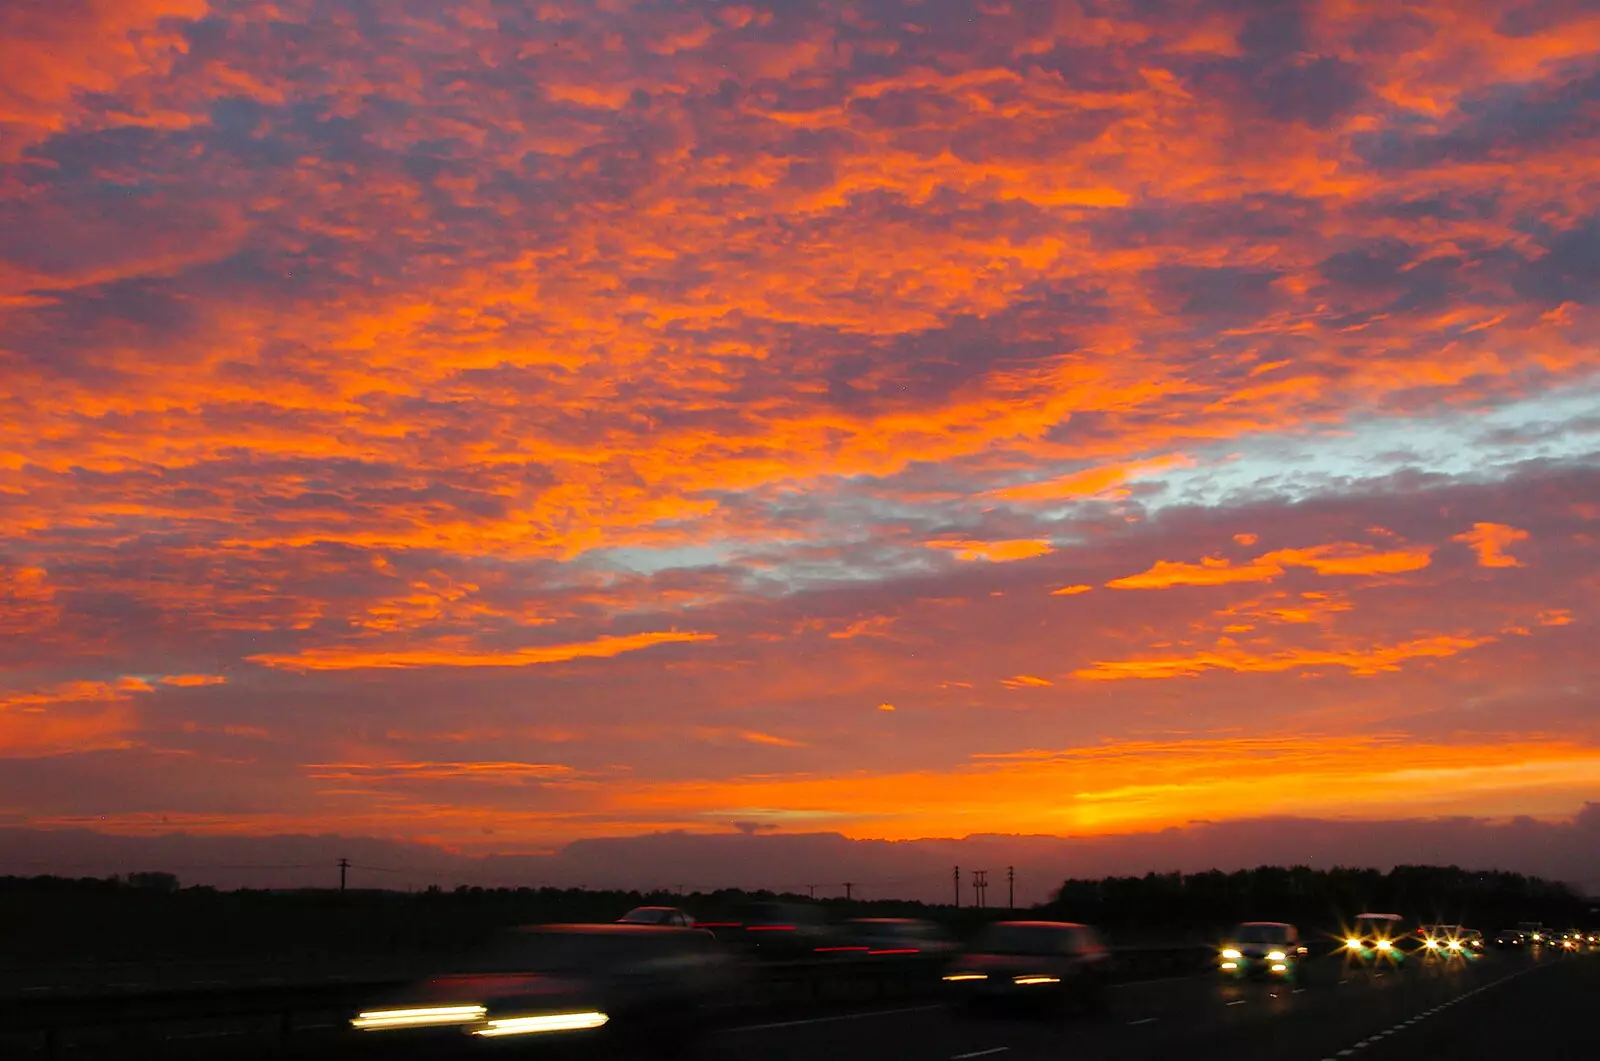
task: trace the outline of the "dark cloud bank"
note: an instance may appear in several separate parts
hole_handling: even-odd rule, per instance
[[[990,870],[991,880],[1002,879],[1007,866],[1017,867],[1019,905],[1043,901],[1064,878],[1254,867],[1263,864],[1391,868],[1395,864],[1446,864],[1529,873],[1570,883],[1600,894],[1600,803],[1590,802],[1568,822],[1546,822],[1524,817],[1501,823],[1472,818],[1367,821],[1264,818],[1223,823],[1202,823],[1156,832],[1080,838],[994,835],[908,841],[852,840],[832,833],[761,835],[737,829],[718,835],[674,833],[576,841],[549,855],[466,857],[403,841],[331,836],[199,837],[178,833],[152,837],[115,836],[83,830],[0,829],[0,874],[94,876],[154,869],[175,871],[185,883],[237,887],[329,886],[337,881],[336,859],[350,858],[353,886],[415,889],[429,885],[638,887],[701,890],[723,887],[803,889],[815,884],[819,896],[841,892],[843,880],[857,882],[858,895],[949,901],[951,866]]]

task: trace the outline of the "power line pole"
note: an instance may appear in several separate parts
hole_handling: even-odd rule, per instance
[[[813,884],[807,884],[806,887],[808,888],[809,898],[813,900],[815,899],[815,893],[817,885]]]
[[[973,884],[975,895],[975,903],[978,908],[982,908],[986,905],[985,896],[987,885],[987,870],[973,870]]]
[[[953,867],[953,877],[955,906],[958,910],[960,906],[960,879],[961,875],[959,866]]]
[[[1008,893],[1008,909],[1015,909],[1014,887],[1015,879],[1015,871],[1014,866],[1008,866],[1007,871]]]
[[[340,871],[340,890],[342,894],[346,889],[346,872],[350,865],[349,859],[341,857],[338,861],[338,867]]]
[[[857,882],[847,882],[842,882],[846,892],[846,898],[848,902],[853,899],[853,888]]]

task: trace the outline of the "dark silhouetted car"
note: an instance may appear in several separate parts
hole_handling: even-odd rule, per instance
[[[659,906],[641,906],[631,910],[618,919],[618,924],[658,925],[672,927],[695,927],[694,918],[679,908]]]
[[[1526,938],[1520,929],[1512,928],[1506,928],[1496,932],[1493,942],[1496,949],[1510,949],[1526,945]]]
[[[939,924],[925,920],[901,918],[861,918],[845,921],[838,927],[838,946],[873,958],[912,958],[922,960],[946,960],[960,949],[954,937]]]
[[[991,924],[974,939],[967,953],[956,960],[942,977],[955,998],[970,1005],[1021,1004],[1059,1010],[1074,1003],[1083,1008],[1098,1008],[1104,1004],[1110,969],[1110,955],[1094,928],[1081,924],[1044,921],[1016,921]]]
[[[1292,980],[1299,976],[1302,962],[1309,956],[1309,949],[1302,945],[1298,928],[1290,924],[1278,922],[1246,922],[1239,925],[1220,949],[1219,970],[1225,975],[1236,977],[1253,977]]]
[[[454,1056],[466,1049],[487,1049],[493,1044],[582,1044],[605,1053],[619,1049],[673,1057],[706,1030],[711,1012],[730,995],[736,982],[736,965],[707,932],[673,927],[611,924],[534,926],[512,930],[456,967],[399,992],[384,1005],[367,1008],[350,1022],[364,1044],[380,1046],[383,1056]]]
[[[772,901],[757,901],[748,904],[742,912],[742,938],[748,950],[759,957],[780,959],[809,958],[815,955],[819,948],[840,944],[841,936],[823,907],[807,903]]]

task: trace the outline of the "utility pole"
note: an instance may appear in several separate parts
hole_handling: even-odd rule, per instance
[[[349,859],[341,857],[338,861],[338,867],[340,871],[340,892],[343,893],[346,889],[346,872],[350,865]]]
[[[1014,866],[1008,866],[1007,871],[1008,893],[1008,909],[1015,909],[1014,887],[1015,879],[1015,871]]]
[[[846,891],[846,898],[848,902],[853,899],[853,888],[856,882],[843,882],[843,885]]]
[[[814,884],[808,884],[807,886],[810,899],[815,900],[815,891],[817,886]]]
[[[960,906],[960,877],[961,875],[959,866],[954,866],[953,874],[955,906],[958,910]]]
[[[987,870],[973,870],[973,885],[975,896],[975,905],[981,909],[985,906],[985,893],[987,885]]]

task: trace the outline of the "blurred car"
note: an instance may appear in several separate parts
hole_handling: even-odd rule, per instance
[[[1298,928],[1290,924],[1278,922],[1246,922],[1238,925],[1220,950],[1218,969],[1225,975],[1237,978],[1250,977],[1293,980],[1299,976],[1301,964],[1309,955],[1309,949],[1302,945]]]
[[[837,952],[881,960],[916,964],[945,961],[959,950],[959,945],[951,934],[939,924],[925,920],[901,918],[859,918],[845,921],[839,925],[837,942],[819,948],[824,952]]]
[[[1500,929],[1495,934],[1493,944],[1498,949],[1510,949],[1526,945],[1526,938],[1520,930],[1515,928]]]
[[[1541,922],[1521,922],[1517,925],[1526,945],[1541,945],[1548,941],[1548,933]]]
[[[974,939],[967,953],[958,958],[942,977],[956,999],[971,1006],[990,1004],[1023,1004],[1058,1010],[1075,1003],[1090,1010],[1104,1005],[1110,970],[1110,956],[1098,933],[1088,925],[1046,921],[1013,921],[990,924]]]
[[[741,937],[747,949],[757,957],[782,959],[809,958],[821,948],[839,943],[840,937],[825,907],[801,902],[757,901],[748,904],[743,911]]]
[[[1585,941],[1583,933],[1576,930],[1569,930],[1559,934],[1558,938],[1555,938],[1555,943],[1563,952],[1577,952],[1584,948]]]
[[[736,963],[706,932],[678,927],[612,924],[531,926],[508,931],[489,946],[458,963],[455,968],[396,993],[387,1003],[364,1010],[349,1022],[364,1044],[378,1046],[385,1056],[452,1056],[498,1043],[579,1045],[605,1052],[640,1049],[661,1056],[675,1056],[706,1029],[709,1014],[731,994],[737,982]]]
[[[1479,929],[1463,928],[1461,932],[1461,938],[1467,951],[1472,954],[1481,955],[1485,950],[1485,942],[1483,934]]]
[[[1353,964],[1375,967],[1383,964],[1400,965],[1412,950],[1402,916],[1392,913],[1364,912],[1355,917],[1344,941],[1347,960]]]
[[[617,924],[659,925],[671,927],[695,927],[695,919],[680,908],[659,906],[641,906],[631,910],[618,919]]]

